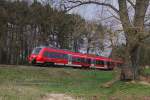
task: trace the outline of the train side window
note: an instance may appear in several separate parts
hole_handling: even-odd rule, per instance
[[[96,60],[94,59],[92,59],[91,62],[92,64],[96,64]]]
[[[62,59],[64,59],[64,57],[62,53],[58,53],[59,56],[58,57]]]
[[[81,58],[77,58],[77,62],[81,62]]]
[[[84,58],[72,57],[72,61],[75,62],[79,62],[86,63],[86,59]]]
[[[67,54],[63,54],[63,58],[66,59],[68,59],[68,55]]]
[[[106,63],[109,67],[111,64],[111,62],[106,62]]]
[[[45,57],[49,57],[49,52],[45,51],[47,52],[44,52],[43,56]]]
[[[72,60],[74,62],[81,62],[81,58],[73,57]]]
[[[72,57],[72,62],[76,62],[76,61],[75,57]]]
[[[64,59],[68,59],[68,55],[67,54],[59,53],[58,54],[58,58]]]
[[[49,52],[48,57],[51,58],[57,58],[58,57],[57,53],[53,52]]]
[[[62,59],[63,57],[64,56],[60,53],[56,53],[56,58],[58,58]]]
[[[83,58],[79,58],[82,60],[80,62],[84,63],[85,61],[85,59]]]
[[[50,58],[55,58],[55,54],[52,52],[50,52],[48,56]]]
[[[72,57],[72,61],[75,62],[80,62],[80,58],[74,57]]]
[[[86,59],[86,63],[91,64],[91,59]]]
[[[96,60],[96,64],[100,65],[104,65],[104,61],[98,60]]]
[[[100,61],[101,65],[104,65],[104,61]]]
[[[99,62],[100,61],[96,60],[96,64],[99,64]]]
[[[96,64],[96,60],[92,61],[95,63],[93,64]]]
[[[88,63],[91,64],[91,59],[88,59]]]
[[[46,52],[48,51],[44,52],[43,56],[50,58],[57,58],[64,59],[68,59],[68,55],[66,54],[53,52]]]

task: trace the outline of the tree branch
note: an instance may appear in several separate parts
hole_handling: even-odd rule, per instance
[[[130,0],[127,0],[134,9],[135,7],[134,3]]]
[[[141,41],[145,41],[145,40],[150,38],[150,34],[149,31],[146,35],[141,38]]]
[[[114,12],[113,14],[110,10],[107,10],[112,16],[113,17],[118,20],[120,21],[120,17],[119,19],[115,14],[114,16]]]
[[[95,1],[86,1],[84,2],[83,0],[83,2],[79,0],[76,1],[72,0],[68,0],[66,1],[72,3],[77,4],[77,5],[70,7],[67,11],[67,12],[73,9],[74,8],[78,7],[79,6],[89,4],[93,4],[105,6],[110,8],[117,13],[119,13],[119,10],[112,5],[107,3],[102,3]]]

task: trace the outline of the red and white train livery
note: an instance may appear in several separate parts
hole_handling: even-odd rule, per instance
[[[28,57],[29,64],[30,63],[35,64],[59,64],[68,66],[83,67],[88,68],[105,69],[112,69],[116,66],[120,66],[123,62],[120,60],[114,60],[110,58],[98,56],[86,54],[78,53],[66,50],[57,49],[48,47],[36,47]]]

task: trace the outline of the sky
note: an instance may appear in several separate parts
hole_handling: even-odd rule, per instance
[[[100,20],[100,16],[102,16],[100,14],[103,8],[103,11],[105,9],[106,10],[106,7],[103,7],[99,5],[91,4],[86,4],[88,5],[83,5],[75,8],[68,13],[76,13],[80,15],[86,19],[87,20],[97,20],[95,21]],[[103,2],[104,1],[107,3],[111,3],[113,5],[117,8],[118,8],[117,0],[99,0]],[[109,13],[106,11],[104,11],[103,13],[103,17],[106,17],[106,14],[108,17]],[[55,3],[62,1],[60,0],[54,0]],[[38,1],[42,1],[43,2],[48,0],[38,0],[36,0]],[[24,0],[26,1],[30,1],[30,2],[34,0]],[[50,1],[52,0],[49,0]]]
[[[75,13],[79,14],[83,17],[88,20],[96,20],[98,17],[98,12],[100,11],[101,7],[93,4],[89,4],[91,5],[87,5],[81,6],[70,11],[69,13]]]
[[[109,27],[115,30],[120,30],[122,28],[119,20],[115,20],[117,19],[110,17],[112,18],[108,18],[113,15],[111,14],[116,15],[116,13],[112,10],[107,7],[102,6],[93,4],[89,4],[87,5],[83,5],[76,8],[75,8],[68,13],[76,13],[80,15],[87,20],[94,21],[100,23],[105,26]],[[104,0],[106,1],[108,2],[106,3],[111,3],[113,5],[118,9],[119,8],[118,5],[117,0]],[[117,17],[119,18],[118,15]],[[104,1],[102,0],[100,0],[102,1]]]
[[[103,7],[99,5],[91,4],[86,5],[80,6],[72,10],[71,12],[78,13],[79,14],[88,20],[99,19],[101,11],[102,11],[102,9],[106,11],[107,8],[105,7]],[[104,2],[109,3],[113,5],[118,9],[118,5],[117,0],[100,0],[102,1],[106,1]],[[103,12],[103,15],[105,13],[110,14],[107,12]]]

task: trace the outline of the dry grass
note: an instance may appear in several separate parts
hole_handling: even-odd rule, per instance
[[[45,94],[44,92],[43,92],[39,89],[35,87],[23,86],[14,85],[10,84],[6,84],[8,85],[0,85],[0,100],[41,100]]]

